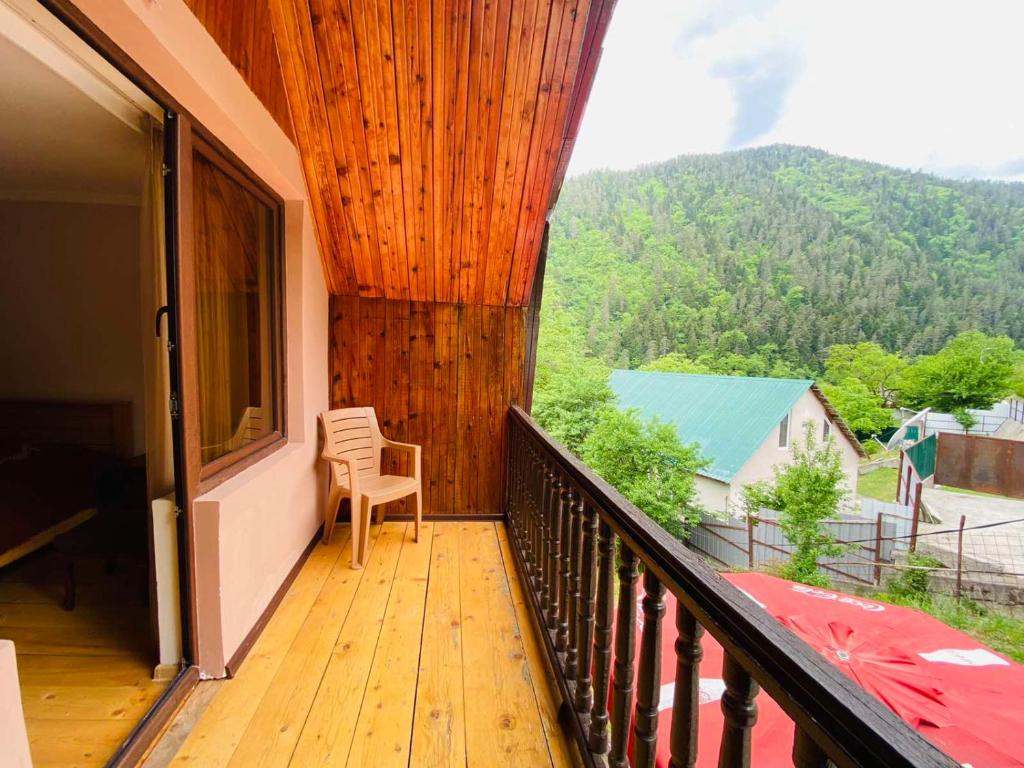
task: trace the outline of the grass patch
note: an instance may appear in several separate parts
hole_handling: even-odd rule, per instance
[[[894,502],[896,497],[898,470],[894,468],[880,468],[869,473],[859,476],[857,490],[859,495],[887,502]]]
[[[1020,663],[1024,663],[1024,619],[1013,618],[990,612],[970,600],[963,600],[958,604],[953,598],[942,596],[895,595],[890,593],[874,594],[875,599],[906,607],[915,608],[936,618],[949,626],[959,630]]]
[[[1009,617],[988,611],[970,600],[957,601],[951,597],[943,595],[933,595],[928,592],[931,568],[941,567],[942,563],[931,556],[911,553],[907,564],[918,567],[903,571],[889,582],[887,591],[874,595],[875,598],[896,605],[917,609],[970,636],[1020,663],[1024,663],[1024,619]]]

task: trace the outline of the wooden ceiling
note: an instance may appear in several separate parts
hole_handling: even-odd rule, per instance
[[[472,304],[525,306],[529,299],[546,218],[563,177],[595,71],[614,0],[260,0],[267,2],[295,137],[302,159],[329,290],[334,294]],[[231,57],[226,41],[244,40],[247,33],[236,28],[246,15],[200,13],[202,0],[189,0],[198,17]],[[250,6],[244,0],[208,4]]]
[[[294,140],[289,109],[266,0],[185,0],[186,4],[217,42],[219,46],[287,135]]]

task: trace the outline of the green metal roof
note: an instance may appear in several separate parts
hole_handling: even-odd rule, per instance
[[[620,409],[635,408],[646,418],[656,417],[662,422],[674,424],[683,443],[697,442],[711,463],[701,474],[727,483],[732,479],[812,384],[811,380],[743,377],[616,370],[611,374],[611,387],[617,396]]]

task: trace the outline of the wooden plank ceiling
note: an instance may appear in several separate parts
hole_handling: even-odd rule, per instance
[[[329,290],[334,294],[420,301],[523,306],[529,299],[545,222],[567,164],[615,0],[261,0],[268,4],[297,146],[301,154]],[[236,29],[254,14],[200,14],[202,0],[188,0],[225,51],[246,33]],[[225,5],[249,6],[243,0]]]
[[[217,42],[219,46],[272,116],[290,138],[294,140],[290,114],[266,0],[185,0],[186,4]]]

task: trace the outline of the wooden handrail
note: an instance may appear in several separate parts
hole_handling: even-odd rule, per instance
[[[586,765],[627,765],[628,730],[633,723],[634,765],[653,765],[657,730],[657,687],[665,593],[678,601],[675,644],[677,670],[671,734],[672,766],[691,766],[696,750],[696,701],[701,629],[720,643],[725,655],[726,690],[722,702],[725,721],[719,766],[747,766],[750,761],[750,732],[756,717],[756,695],[759,688],[776,701],[795,723],[794,762],[800,768],[825,765],[953,768],[957,765],[862,688],[730,584],[541,429],[523,410],[513,405],[509,413],[506,513],[520,576],[545,642],[572,730]],[[635,638],[636,584],[643,582],[645,623],[657,636]],[[618,546],[619,600],[612,598],[615,542]],[[616,628],[614,650],[608,646],[613,621]],[[636,671],[633,656],[637,642],[641,650]]]

